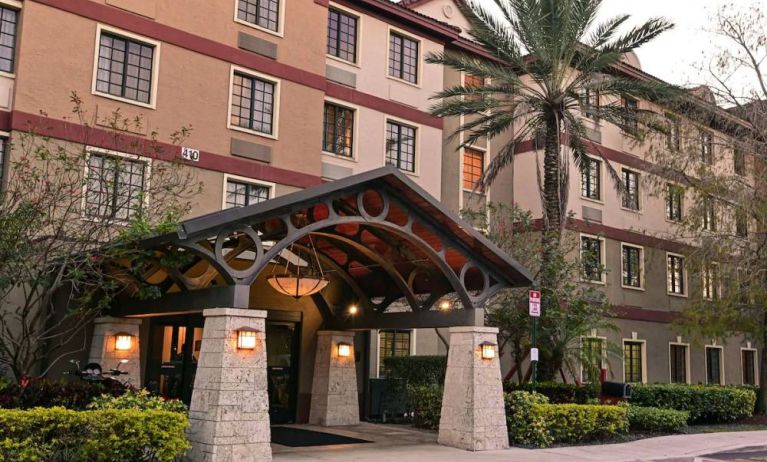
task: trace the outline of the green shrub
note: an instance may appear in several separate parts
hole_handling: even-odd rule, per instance
[[[553,441],[542,415],[534,411],[534,406],[549,403],[548,398],[541,394],[522,391],[513,391],[505,395],[506,414],[510,443],[517,445],[537,447],[548,447]]]
[[[83,410],[94,398],[104,394],[119,396],[127,390],[126,386],[115,380],[108,380],[101,382],[50,380],[43,378],[33,378],[25,388],[16,383],[10,383],[0,384],[0,408],[14,409],[18,408],[25,409],[39,407],[65,407],[69,409]]]
[[[398,357],[388,357],[384,359],[384,367],[387,372],[387,377],[403,379],[410,385],[444,384],[445,375],[447,364],[447,356],[400,356]]]
[[[129,390],[123,395],[116,397],[108,395],[102,395],[93,399],[93,401],[88,405],[88,409],[96,410],[111,409],[161,410],[172,412],[186,413],[188,409],[184,403],[176,399],[167,400],[158,396],[153,396],[145,389],[140,390]]]
[[[407,386],[408,402],[413,414],[413,425],[416,427],[436,430],[439,426],[443,393],[443,387],[436,384],[420,385],[415,386],[411,385]]]
[[[678,431],[687,426],[687,422],[689,418],[689,412],[670,409],[664,409],[653,407],[644,407],[633,405],[625,406],[628,411],[628,416],[630,429],[634,430],[654,432],[673,433]]]
[[[535,388],[536,392],[546,396],[552,404],[595,404],[599,398],[600,390],[600,386],[598,383],[581,385],[556,382],[539,382]],[[532,383],[527,383],[519,384],[507,382],[505,387],[510,391],[525,391],[529,392],[533,391]]]
[[[533,412],[541,416],[553,441],[557,443],[575,443],[612,438],[628,431],[628,418],[626,409],[618,406],[600,405],[556,404],[538,404],[533,406]]]
[[[632,394],[631,403],[638,406],[680,410],[689,412],[690,423],[720,423],[731,422],[751,416],[755,408],[756,395],[753,389],[742,387],[672,384],[658,384],[656,385],[637,385],[632,388]]]
[[[115,409],[86,411],[70,410],[60,407],[25,410],[0,410],[0,462],[23,461],[28,462],[91,461],[95,462],[120,461],[148,461],[171,462],[182,456],[189,446],[185,436],[188,420],[186,414],[159,410],[140,411],[133,409],[119,410]]]

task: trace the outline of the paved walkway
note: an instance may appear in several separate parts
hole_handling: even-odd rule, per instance
[[[767,431],[679,435],[667,436],[617,444],[583,446],[532,450],[517,448],[501,451],[470,452],[436,445],[436,433],[398,425],[380,425],[365,423],[358,426],[348,427],[322,428],[303,425],[300,428],[339,434],[367,440],[374,442],[362,444],[299,448],[290,448],[274,445],[274,462],[330,461],[335,462],[369,461],[378,462],[461,462],[466,461],[489,462],[559,462],[564,461],[609,462],[661,461],[668,462],[705,462],[721,460],[765,460],[760,457],[752,458],[745,452],[742,457],[733,458],[731,453],[743,448],[753,448],[754,454],[760,454],[767,449]],[[722,453],[722,459],[716,456]]]

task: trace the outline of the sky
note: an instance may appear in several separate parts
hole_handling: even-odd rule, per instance
[[[621,14],[630,14],[634,23],[639,23],[652,17],[662,16],[674,23],[675,28],[639,49],[637,53],[644,71],[671,83],[688,86],[705,83],[696,66],[704,62],[707,50],[712,49],[712,41],[717,39],[710,31],[712,22],[711,17],[722,6],[735,4],[738,8],[757,4],[767,11],[767,0],[604,0],[598,19],[603,20]]]

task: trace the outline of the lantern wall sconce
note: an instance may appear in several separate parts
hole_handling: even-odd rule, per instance
[[[131,334],[123,332],[115,333],[115,351],[129,351],[132,349],[133,339],[134,336]]]
[[[351,346],[349,343],[341,342],[339,343],[338,344],[338,356],[344,358],[350,357],[351,355]]]
[[[244,350],[253,350],[256,348],[257,340],[257,335],[260,331],[257,329],[250,327],[242,327],[237,330],[237,348]]]
[[[480,344],[481,350],[482,359],[490,360],[496,357],[496,344],[491,342],[484,342]]]

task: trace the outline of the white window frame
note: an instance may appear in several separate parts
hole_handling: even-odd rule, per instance
[[[645,248],[639,245],[623,242],[621,242],[621,263],[620,272],[621,270],[620,279],[621,287],[626,289],[642,291],[645,291]],[[640,286],[635,286],[625,285],[623,279],[624,255],[623,251],[624,247],[634,248],[639,250],[639,272]]]
[[[585,156],[591,161],[595,161],[599,163],[599,183],[598,187],[599,191],[599,199],[595,199],[584,196],[583,191],[583,179],[582,172],[578,169],[579,185],[580,189],[579,193],[580,199],[599,204],[604,205],[604,178],[605,180],[604,170],[605,166],[604,165],[605,161],[603,159],[589,155]]]
[[[686,258],[684,255],[672,252],[666,252],[665,264],[666,274],[666,278],[665,282],[667,295],[676,297],[680,297],[687,298],[689,291],[689,281],[687,265]],[[668,262],[670,256],[681,257],[683,263],[682,266],[683,275],[682,273],[683,288],[683,292],[679,293],[671,292],[668,282],[669,271]]]
[[[721,298],[722,294],[722,288],[720,266],[718,262],[711,262],[704,266],[701,273],[701,295],[704,300],[713,301]],[[706,294],[706,281],[709,271],[714,268],[716,268],[716,272],[711,275],[717,277],[712,281],[712,285],[711,289],[713,290],[716,297],[712,297]]]
[[[279,140],[279,134],[280,102],[282,81],[272,76],[265,74],[243,67],[235,65],[231,65],[230,69],[229,90],[226,114],[227,120],[227,128],[231,130],[242,132],[261,137],[275,140]],[[233,94],[233,82],[235,73],[240,73],[250,77],[266,81],[274,85],[274,106],[272,116],[272,134],[257,131],[231,124],[231,117]]]
[[[705,383],[708,385],[716,385],[718,384],[710,384],[708,381],[708,364],[707,360],[708,354],[708,349],[718,349],[720,357],[720,382],[718,385],[724,385],[726,382],[725,376],[724,353],[724,347],[714,344],[709,344],[704,346],[704,361]]]
[[[387,131],[387,123],[392,122],[410,127],[415,129],[416,137],[414,157],[414,171],[411,172],[397,168],[399,171],[407,175],[414,177],[419,177],[421,156],[420,147],[422,135],[422,126],[407,120],[387,115],[385,115],[383,123],[383,142],[382,163],[383,167],[387,165],[387,145],[386,141]]]
[[[15,0],[0,0],[0,5],[17,10],[17,17],[15,41],[13,61],[14,63],[14,72],[10,73],[4,71],[0,71],[0,76],[15,79],[19,61],[19,46],[20,27],[22,18],[23,2]]]
[[[362,66],[361,40],[363,36],[363,17],[356,11],[334,2],[330,2],[329,5],[328,10],[333,9],[341,11],[350,16],[354,16],[357,20],[357,24],[355,44],[355,52],[356,62],[346,60],[327,53],[327,45],[326,48],[326,56],[327,58],[344,64],[358,68]],[[326,36],[328,26],[327,21],[326,20],[325,29]],[[387,60],[387,72],[388,70],[388,58]]]
[[[647,341],[643,339],[633,338],[622,338],[622,353],[621,357],[622,369],[622,382],[626,382],[625,366],[625,347],[627,342],[634,343],[641,343],[641,351],[642,359],[641,357],[642,367],[642,379],[641,383],[643,384],[647,383]]]
[[[644,207],[644,203],[641,192],[642,191],[641,184],[641,179],[643,178],[643,174],[638,170],[623,166],[625,167],[621,167],[621,179],[623,179],[623,171],[627,171],[632,173],[636,175],[637,179],[637,197],[638,209],[633,209],[623,206],[623,197],[620,197],[620,205],[622,210],[633,213],[638,214],[643,213]]]
[[[603,369],[606,367],[607,361],[607,339],[605,336],[593,335],[589,335],[585,336],[581,336],[579,340],[580,341],[581,349],[583,348],[583,343],[584,339],[597,339],[602,341],[601,362],[600,368]],[[580,376],[579,378],[581,383],[593,383],[584,381],[584,368],[582,363],[580,366]]]
[[[388,26],[386,40],[386,67],[385,72],[388,79],[418,88],[422,88],[424,61],[424,50],[423,48],[424,40],[404,30],[392,26]],[[417,72],[416,77],[417,81],[414,83],[389,74],[389,66],[391,50],[390,49],[390,42],[392,33],[399,35],[411,40],[418,42]]]
[[[89,164],[90,156],[94,154],[113,157],[117,157],[133,161],[143,162],[145,164],[144,175],[144,193],[150,189],[152,158],[123,152],[105,149],[93,146],[86,146],[86,150],[82,193],[81,206],[81,219],[95,222],[110,221],[100,217],[92,216],[88,215],[87,210],[88,178],[90,165]],[[149,195],[145,193],[143,201],[143,207],[149,207]],[[115,223],[126,223],[126,220],[114,219],[110,219]]]
[[[582,282],[595,284],[606,285],[606,275],[607,271],[606,264],[606,245],[605,238],[600,236],[583,233],[579,234],[578,250],[581,263],[583,262],[583,246],[582,248],[583,238],[595,239],[600,241],[600,264],[603,269],[600,276],[601,280],[590,280],[583,277],[583,268],[581,267],[580,271],[581,273],[580,278]]]
[[[690,344],[677,341],[678,342],[669,342],[668,354],[669,362],[669,366],[668,370],[669,374],[669,383],[672,383],[671,353],[672,346],[680,346],[685,347],[685,383],[690,384],[691,382],[690,352]]]
[[[228,209],[226,204],[227,200],[227,185],[230,180],[241,183],[265,187],[269,189],[269,199],[273,199],[275,191],[276,185],[275,183],[264,181],[242,176],[225,173],[223,177],[222,198],[221,202],[222,210]]]
[[[335,98],[325,97],[323,103],[323,131],[322,135],[324,139],[324,104],[328,103],[348,109],[353,110],[353,125],[352,156],[348,157],[324,150],[324,145],[320,148],[323,155],[349,162],[359,162],[358,155],[359,122],[361,107]],[[417,136],[416,143],[418,140]]]
[[[93,58],[91,93],[96,96],[110,99],[141,107],[152,109],[156,109],[157,101],[157,94],[159,83],[159,71],[161,59],[161,42],[117,28],[101,24],[97,24],[96,30],[94,51]],[[117,35],[129,40],[137,41],[153,47],[152,70],[151,83],[150,102],[146,103],[106,93],[101,92],[96,89],[97,84],[98,66],[100,46],[100,39],[103,32],[110,34]]]
[[[460,178],[461,183],[460,184],[462,192],[472,192],[472,189],[468,189],[463,186],[464,180],[464,168],[465,152],[466,148],[473,150],[478,151],[483,153],[483,173],[486,172],[488,163],[488,148],[480,147],[473,145],[466,147],[462,147],[460,150],[461,161]],[[476,194],[480,195],[487,195],[487,190]]]
[[[684,221],[686,216],[684,208],[686,200],[686,188],[685,188],[677,183],[670,182],[666,182],[666,188],[664,196],[663,212],[665,221],[668,223],[678,225]],[[674,220],[669,218],[668,214],[666,209],[669,196],[669,185],[680,189],[680,216],[679,220]]]
[[[278,19],[278,29],[275,31],[269,29],[238,18],[238,8],[239,0],[234,0],[234,6],[233,19],[235,23],[241,24],[246,26],[271,35],[279,37],[284,37],[285,12],[286,0],[278,0],[279,4]]]
[[[755,381],[754,385],[758,387],[760,383],[759,378],[759,362],[758,357],[759,353],[756,348],[748,347],[740,347],[740,352],[741,384],[746,385],[743,379],[744,372],[743,367],[743,351],[750,351],[754,353],[754,377]]]

